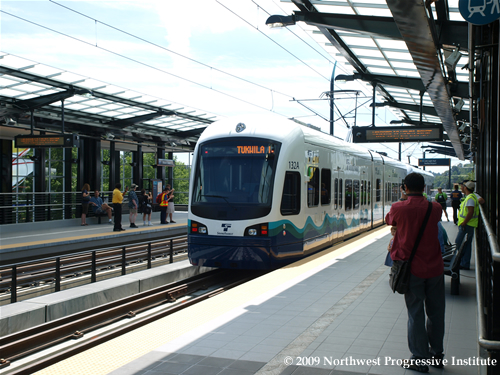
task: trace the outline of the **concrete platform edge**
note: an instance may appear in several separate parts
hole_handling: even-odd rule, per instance
[[[0,307],[0,333],[1,337],[17,332],[63,317],[73,314],[110,302],[172,282],[194,276],[211,270],[211,268],[191,266],[187,260],[131,274],[97,282],[31,299]]]

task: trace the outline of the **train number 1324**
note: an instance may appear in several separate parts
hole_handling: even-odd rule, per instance
[[[298,170],[299,168],[299,162],[297,161],[289,161],[289,169]]]

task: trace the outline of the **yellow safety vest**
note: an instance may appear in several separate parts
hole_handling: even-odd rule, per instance
[[[168,202],[169,201],[165,200],[165,196],[168,194],[164,193],[163,192],[161,199],[160,206],[168,206]]]
[[[473,199],[474,203],[474,213],[471,219],[467,223],[466,225],[473,227],[478,227],[479,208],[479,204],[477,199],[474,193],[470,193],[464,200],[460,205],[458,221],[458,226],[460,226],[467,216],[468,210],[466,206],[466,202],[470,199]]]

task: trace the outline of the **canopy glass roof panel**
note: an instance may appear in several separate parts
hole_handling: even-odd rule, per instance
[[[309,9],[309,12],[329,13],[329,17],[336,13],[342,15],[347,14],[355,16],[355,19],[344,20],[337,23],[342,25],[342,29],[337,28],[334,16],[330,29],[310,29],[311,25],[306,25],[307,19],[300,23],[304,30],[310,30],[315,38],[335,60],[342,62],[346,61],[352,68],[353,72],[387,77],[417,79],[421,79],[421,73],[413,61],[412,55],[405,41],[398,32],[400,25],[394,20],[394,25],[388,25],[386,19],[380,22],[380,26],[377,30],[369,29],[371,22],[377,22],[376,17],[385,17],[394,18],[390,8],[385,0],[358,1],[342,0],[308,0],[302,1],[280,0],[290,6],[287,10],[291,13],[298,10],[307,15],[307,7],[311,4],[316,10]],[[412,104],[418,111],[391,108],[394,112],[412,120],[418,121],[420,117],[418,110],[421,100],[419,90],[412,90],[384,83],[383,79],[379,79],[376,84],[383,89],[376,96],[390,94],[392,99],[402,104]],[[457,81],[467,83],[469,79],[468,71],[460,69],[469,62],[465,51],[461,51],[462,55],[457,64],[455,71]],[[444,16],[453,21],[465,22],[458,9],[458,0],[439,0],[448,2],[448,13]],[[448,72],[445,67],[443,51],[436,47],[436,54],[441,64],[444,81],[448,81]],[[436,4],[432,3],[432,13],[435,20],[444,15],[445,5],[436,9]],[[424,107],[434,108],[434,103],[429,94],[425,93],[422,100]],[[437,116],[424,115],[422,120],[441,124],[441,119]],[[338,40],[341,49],[335,48],[331,38]],[[468,110],[469,103],[466,99],[462,110]],[[450,107],[459,99],[449,100]],[[370,86],[364,94],[370,95]],[[318,40],[317,35],[323,35],[323,39]],[[347,30],[350,22],[352,26],[351,30]],[[358,66],[354,65],[353,61],[358,61]],[[362,17],[371,16],[365,21]],[[330,36],[326,30],[332,30]],[[384,101],[377,97],[377,102]],[[432,18],[428,23],[433,24]],[[387,35],[382,38],[380,34]],[[350,54],[350,59],[345,57]],[[388,37],[394,34],[394,38]],[[416,81],[411,85],[417,85]]]
[[[50,94],[71,92],[72,96],[64,98],[65,110],[72,111],[66,115],[66,121],[74,121],[109,130],[109,126],[104,124],[119,120],[123,120],[145,115],[168,111],[168,113],[175,112],[175,116],[160,116],[153,119],[149,118],[138,119],[139,122],[127,122],[125,126],[115,131],[125,131],[129,135],[132,130],[142,133],[146,132],[152,136],[156,131],[159,138],[182,131],[205,128],[209,124],[217,119],[216,115],[194,108],[128,89],[122,87],[41,64],[6,53],[0,52],[0,98],[2,102],[13,104],[16,109],[16,115],[23,110],[29,114],[29,109],[24,108],[32,102],[23,103],[23,99],[40,98]],[[35,116],[47,117],[52,119],[60,117],[62,107],[61,100],[56,98],[52,103],[44,103],[41,108],[35,108]],[[72,90],[92,90],[91,94],[74,93]],[[189,138],[195,141],[198,135]],[[127,130],[128,126],[134,127]]]

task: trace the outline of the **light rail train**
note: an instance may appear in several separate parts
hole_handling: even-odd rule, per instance
[[[200,266],[243,269],[274,269],[290,263],[383,223],[392,203],[400,198],[400,185],[407,174],[416,171],[424,175],[427,192],[432,186],[433,178],[432,174],[358,146],[286,119],[267,116],[226,119],[212,124],[202,133],[195,149],[190,184],[188,223],[188,253],[191,264]]]

